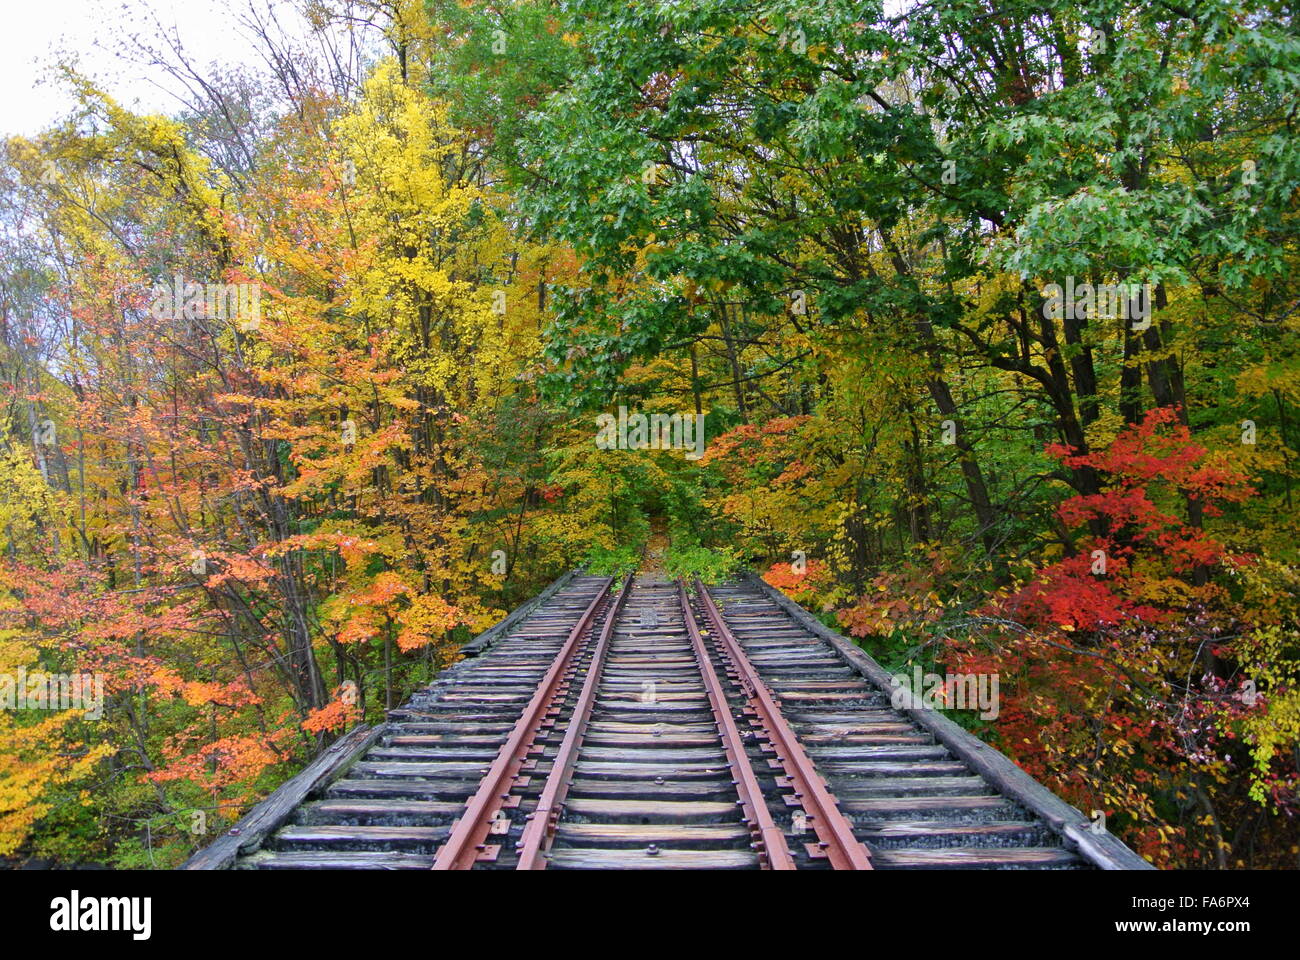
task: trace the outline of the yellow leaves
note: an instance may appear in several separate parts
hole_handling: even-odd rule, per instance
[[[0,430],[0,445],[4,445],[0,457],[0,529],[6,531],[7,540],[19,545],[40,535],[41,528],[51,526],[51,521],[60,522],[65,509],[63,499],[56,494],[45,481],[27,449],[21,444],[10,442]]]
[[[288,537],[262,551],[263,555],[269,557],[278,557],[297,549],[315,549],[336,550],[344,560],[349,570],[357,569],[375,554],[384,553],[387,548],[382,541],[357,535],[346,530],[334,529],[323,529],[314,533]]]
[[[421,595],[413,599],[409,607],[397,617],[402,628],[397,638],[398,648],[405,652],[423,648],[460,622],[459,611],[440,597],[433,595]]]
[[[54,713],[35,723],[21,724],[14,713],[0,710],[0,856],[9,856],[19,848],[34,826],[50,809],[50,804],[43,799],[52,788],[86,777],[97,762],[114,752],[108,744],[86,749],[72,737],[69,727],[80,715],[79,709]]]
[[[247,394],[229,393],[216,394],[213,398],[217,403],[254,406],[264,402],[258,398]]]
[[[355,588],[329,598],[322,606],[322,612],[327,626],[334,627],[336,641],[343,644],[361,643],[378,638],[392,625],[398,628],[396,639],[399,649],[405,653],[428,646],[462,621],[459,610],[438,595],[421,593],[396,571],[382,571]]]
[[[1300,402],[1300,376],[1295,365],[1288,360],[1269,363],[1263,363],[1246,366],[1237,376],[1235,380],[1237,390],[1245,397],[1263,397],[1276,391],[1286,402],[1293,404]]]

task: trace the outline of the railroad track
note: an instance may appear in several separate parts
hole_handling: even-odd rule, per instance
[[[193,858],[190,868],[643,869],[1142,868],[1145,862],[989,748],[932,711],[891,708],[887,676],[873,660],[753,577],[715,587],[642,578],[615,580],[573,575],[507,622],[474,658],[456,665],[378,728],[358,732],[253,811],[233,832]]]

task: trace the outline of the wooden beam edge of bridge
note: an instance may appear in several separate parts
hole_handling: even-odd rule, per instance
[[[344,774],[384,732],[387,724],[357,726],[333,743],[309,765],[266,797],[222,836],[195,854],[178,869],[185,870],[228,870],[239,856],[255,852],[269,835],[285,823],[300,803],[312,793],[327,786]]]
[[[1040,816],[1051,830],[1060,836],[1065,847],[1074,851],[1098,868],[1106,870],[1155,870],[1152,865],[1110,833],[1093,833],[1090,821],[1083,813],[1041,784],[999,751],[979,739],[937,711],[922,707],[909,707],[900,709],[1006,796]],[[892,690],[891,675],[869,655],[849,639],[828,627],[798,604],[753,573],[748,571],[743,579],[759,588],[801,625],[828,642],[845,662],[886,693]]]
[[[197,852],[178,869],[184,870],[229,870],[238,857],[255,852],[269,835],[285,823],[300,803],[343,776],[385,732],[387,724],[374,726],[360,725],[351,729],[299,773],[284,783],[254,807],[221,837]],[[576,567],[560,576],[544,590],[520,605],[499,621],[462,645],[461,651],[467,658],[478,656],[494,642],[561,590],[582,570]]]

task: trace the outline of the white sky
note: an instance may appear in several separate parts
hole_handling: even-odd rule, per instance
[[[157,36],[157,27],[147,12],[151,10],[164,25],[176,28],[192,61],[203,66],[213,62],[229,65],[242,64],[260,72],[265,65],[240,35],[237,13],[248,8],[249,0],[8,0],[0,28],[0,138],[17,134],[31,136],[65,116],[73,103],[55,82],[42,82],[61,50],[75,53],[81,69],[125,106],[140,112],[175,112],[180,103],[158,85],[173,82],[158,68],[147,69],[124,61],[112,52],[116,38],[134,32],[151,40]],[[293,0],[254,0],[259,6],[274,2],[280,26],[298,37],[309,33]],[[887,15],[903,9],[909,0],[885,0]]]
[[[111,52],[116,36],[134,31],[152,40],[158,31],[146,14],[150,8],[167,27],[175,26],[192,60],[198,63],[246,64],[259,70],[263,65],[237,32],[236,9],[245,7],[246,1],[234,0],[236,10],[225,0],[9,0],[0,27],[0,136],[32,135],[64,116],[73,103],[56,83],[41,82],[60,49],[76,53],[82,72],[92,77],[125,106],[146,112],[174,112],[180,104],[157,84],[167,81],[159,69],[148,70],[125,62]],[[308,30],[289,3],[279,8],[281,25],[300,27],[304,36]]]

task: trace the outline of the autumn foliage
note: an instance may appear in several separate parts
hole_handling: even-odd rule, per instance
[[[671,570],[721,573],[743,562],[887,665],[1000,673],[998,718],[955,717],[1161,866],[1276,867],[1300,864],[1300,342],[1295,90],[1300,48],[1286,4],[1117,4],[1108,51],[1089,49],[1097,25],[1071,6],[1004,0],[993,17],[962,4],[916,4],[905,17],[847,0],[791,4],[300,2],[307,38],[250,32],[252,70],[211,73],[148,49],[148,31],[120,30],[146,71],[177,71],[188,102],[171,116],[138,114],[68,62],[53,71],[72,104],[65,121],[0,146],[0,676],[36,669],[102,677],[104,710],[0,709],[0,857],[151,867],[178,865],[357,722],[376,723],[460,656],[460,645],[577,563],[622,570],[652,541]],[[619,408],[702,420],[705,451],[598,448],[596,417]],[[1045,292],[1115,284],[1142,288],[1149,316],[1107,316],[1095,300],[1063,312]],[[191,284],[257,294],[243,314],[174,295]]]

